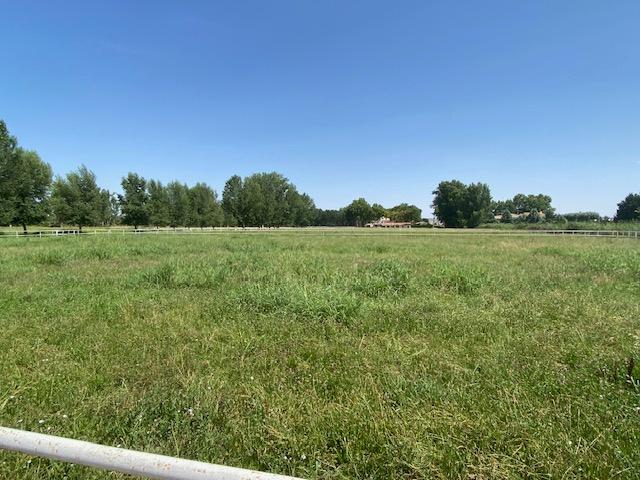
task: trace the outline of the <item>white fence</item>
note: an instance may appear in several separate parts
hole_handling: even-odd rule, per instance
[[[71,439],[8,428],[0,427],[0,449],[8,450],[103,469],[147,478],[169,480],[301,480],[292,477],[188,460],[107,446]]]
[[[74,236],[93,236],[97,235],[114,236],[141,235],[218,235],[241,234],[282,235],[293,234],[315,236],[446,236],[455,235],[478,236],[488,235],[501,236],[538,236],[542,235],[555,236],[607,237],[640,239],[640,231],[630,230],[515,230],[467,229],[418,229],[384,230],[359,229],[348,227],[318,227],[296,228],[291,227],[271,228],[248,227],[244,228],[222,227],[210,228],[193,228],[121,229],[90,228],[81,231],[74,229],[67,229],[35,231],[26,234],[20,231],[0,233],[0,238],[28,238]]]

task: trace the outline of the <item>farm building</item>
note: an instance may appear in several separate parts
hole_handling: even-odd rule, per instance
[[[371,228],[411,228],[411,222],[393,222],[390,218],[386,217],[381,217],[381,218],[373,222],[368,223],[364,226]]]
[[[526,211],[528,212],[515,213],[511,213],[511,216],[512,220],[523,219],[525,219],[531,215],[531,212]],[[504,214],[500,213],[494,215],[494,219],[497,221],[502,221],[503,215]],[[543,212],[538,212],[539,217],[543,219],[547,218],[546,217],[545,213]]]

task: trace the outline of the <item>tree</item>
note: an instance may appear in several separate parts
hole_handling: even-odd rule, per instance
[[[344,225],[344,219],[343,210],[330,210],[332,209],[325,210],[321,209],[317,209],[315,215],[315,220],[314,225],[319,226],[339,226]]]
[[[101,192],[96,183],[96,176],[83,165],[77,171],[68,173],[66,178],[58,177],[53,184],[52,197],[52,204],[54,216],[59,224],[67,223],[77,225],[81,232],[84,225],[95,225],[99,220],[100,200]]]
[[[109,226],[115,224],[118,218],[119,210],[119,203],[117,195],[113,194],[104,188],[100,192],[98,204],[98,224],[104,226]]]
[[[515,195],[512,199],[501,201],[494,201],[491,208],[493,215],[503,214],[504,219],[504,212],[508,210],[511,214],[524,215],[517,220],[531,222],[535,218],[549,220],[554,218],[555,214],[555,210],[551,204],[552,200],[550,196],[542,194],[535,195],[531,194],[527,195],[520,193]],[[532,211],[536,211],[537,215],[530,219]]]
[[[513,200],[509,199],[502,201],[494,201],[492,204],[492,211],[494,215],[502,214],[506,211],[510,212],[511,214],[516,212]]]
[[[380,204],[376,203],[375,203],[371,205],[371,207],[374,215],[374,219],[379,219],[383,217],[386,217],[390,215],[390,212],[386,209]]]
[[[74,196],[72,193],[68,178],[56,177],[52,185],[52,192],[50,200],[50,204],[53,220],[53,224],[60,226],[66,223],[73,224],[73,205],[75,201]]]
[[[346,223],[349,225],[360,227],[375,219],[375,211],[367,201],[363,198],[358,198],[346,207],[344,207],[344,212],[343,212]]]
[[[290,189],[294,188],[284,176],[275,172],[254,174],[244,179],[240,197],[241,215],[243,224],[249,226],[263,226],[274,227],[288,224],[289,218],[289,205],[287,201],[287,195]]]
[[[389,217],[394,221],[399,222],[419,222],[421,219],[421,209],[414,205],[410,205],[406,203],[402,203],[388,210]]]
[[[293,226],[309,226],[314,224],[316,217],[316,208],[312,199],[306,194],[300,194],[294,187],[287,190],[286,199],[288,207],[288,212],[289,218],[287,224]]]
[[[0,224],[7,224],[11,223],[14,213],[14,204],[12,175],[10,173],[17,146],[17,142],[16,138],[10,135],[8,130],[4,121],[0,120]]]
[[[629,221],[640,220],[640,194],[629,194],[626,198],[617,205],[617,211],[613,221]]]
[[[187,186],[177,181],[171,181],[166,187],[169,205],[169,225],[174,228],[180,226],[186,226],[188,222],[188,218],[190,209],[190,201],[189,190]]]
[[[543,222],[544,218],[537,209],[533,209],[528,213],[530,214],[526,217],[526,221],[529,223],[538,223]]]
[[[119,197],[123,217],[122,219],[124,224],[131,225],[136,229],[141,225],[147,225],[149,220],[148,207],[148,194],[146,188],[146,180],[137,174],[130,172],[127,176],[122,179],[121,183],[124,194]]]
[[[472,228],[491,218],[492,201],[489,186],[483,183],[473,183],[468,186],[457,180],[440,182],[434,193],[433,205],[435,214],[440,221],[447,227],[459,228],[468,227]]]
[[[16,138],[10,135],[5,123],[0,120],[0,223],[5,224],[15,223],[21,225],[26,233],[28,224],[39,223],[47,217],[47,205],[52,179],[51,167],[40,159],[36,152],[25,150],[19,147]]]
[[[234,226],[240,224],[244,226],[244,220],[242,216],[242,211],[243,209],[241,203],[243,184],[241,177],[237,175],[230,177],[227,181],[224,188],[222,198],[222,207],[224,212],[226,225]]]
[[[24,150],[18,147],[15,151],[13,157],[9,162],[9,173],[12,185],[11,200],[9,207],[11,222],[21,225],[25,233],[27,232],[27,225],[42,222],[47,216],[47,201],[49,196],[52,179],[52,172],[51,167],[40,159],[36,152]]]
[[[196,226],[201,228],[211,226],[213,227],[221,225],[223,220],[223,213],[217,199],[217,195],[215,191],[207,185],[203,183],[198,183],[189,190],[190,199],[189,226]]]
[[[593,222],[597,222],[602,220],[598,212],[575,212],[571,213],[563,214],[563,216],[567,221],[578,222],[586,222],[590,221]]]
[[[471,183],[466,189],[465,207],[463,209],[466,226],[470,228],[474,228],[491,218],[491,207],[492,201],[489,186],[483,183]]]
[[[261,183],[255,175],[253,175],[244,179],[242,189],[240,193],[239,202],[240,209],[239,216],[241,220],[240,222],[243,227],[248,226],[259,226],[264,225],[268,215],[269,206],[264,203],[264,196]]]
[[[456,179],[450,181],[442,181],[433,192],[434,196],[433,204],[434,212],[437,218],[448,228],[461,228],[467,225],[464,211],[466,207],[466,185]]]
[[[149,197],[147,205],[148,205],[149,223],[154,226],[159,227],[163,227],[169,225],[171,217],[170,216],[170,206],[168,193],[166,189],[160,181],[149,180],[147,186]]]
[[[511,213],[515,213],[520,214],[529,211],[529,206],[527,200],[527,196],[523,194],[516,194],[513,198],[512,202],[514,210],[515,211]]]
[[[511,203],[514,209],[510,212],[519,214],[532,212],[534,210],[544,213],[546,217],[551,218],[554,214],[555,210],[551,205],[552,200],[550,196],[542,194],[532,195],[518,194],[513,197]]]
[[[236,175],[228,179],[223,190],[222,201],[222,208],[224,212],[224,221],[225,225],[260,226],[276,227],[284,225],[301,226],[312,225],[316,220],[316,210],[314,202],[308,195],[299,193],[295,186],[284,176],[276,172],[253,174],[243,179]]]

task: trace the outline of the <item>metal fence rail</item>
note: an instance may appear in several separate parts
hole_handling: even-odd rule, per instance
[[[8,428],[0,426],[0,449],[4,449],[47,458],[153,479],[174,480],[301,480],[294,477],[286,476],[194,461],[101,445],[93,443],[49,435]]]

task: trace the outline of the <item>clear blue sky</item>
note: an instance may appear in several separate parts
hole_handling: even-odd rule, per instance
[[[120,177],[130,171],[161,180],[206,181],[220,192],[229,175],[275,170],[283,173],[324,208],[337,208],[360,196],[388,206],[405,201],[419,205],[428,214],[434,188],[443,178],[487,182],[498,200],[520,193],[550,193],[559,211],[594,210],[610,215],[626,193],[640,191],[640,1],[425,1],[276,0],[182,1],[2,1],[0,115],[25,147],[35,149],[60,175],[84,163],[97,174],[100,185],[118,191]]]

